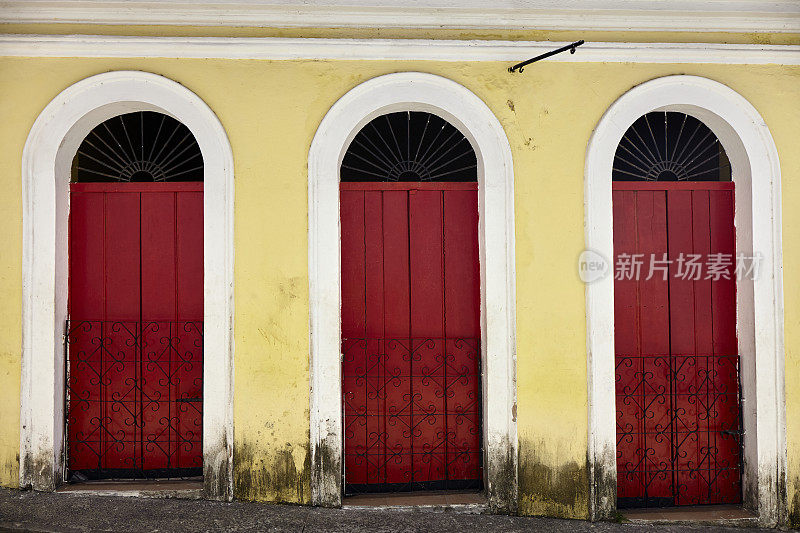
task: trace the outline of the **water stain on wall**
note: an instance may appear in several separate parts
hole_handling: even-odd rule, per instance
[[[294,446],[288,443],[276,452],[266,453],[256,453],[256,450],[266,449],[263,445],[257,446],[245,441],[237,443],[234,448],[234,498],[244,500],[310,504],[310,481],[311,476],[310,455],[308,446]]]
[[[795,489],[794,495],[789,506],[789,513],[788,524],[790,528],[796,529],[800,529],[800,490]],[[796,477],[793,484],[795,488],[800,487],[800,477]]]
[[[14,461],[6,461],[3,467],[0,477],[0,485],[9,486],[13,487],[18,484],[19,474],[19,454],[17,453]]]
[[[587,519],[589,515],[589,486],[587,465],[572,461],[559,464],[546,460],[535,452],[535,445],[521,442],[519,468],[519,513],[525,515],[544,515],[556,517],[578,519]]]

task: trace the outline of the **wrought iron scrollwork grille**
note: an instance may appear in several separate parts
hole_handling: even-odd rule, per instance
[[[202,476],[202,399],[203,321],[111,321],[73,320],[67,322],[65,378],[66,384],[66,439],[68,476],[78,471],[86,478],[140,478]]]
[[[453,489],[478,489],[482,488],[481,409],[480,387],[473,386],[480,379],[480,338],[353,338],[343,340],[343,379],[345,450],[346,474],[345,493]]]
[[[619,486],[618,507],[651,507],[740,502],[741,486],[741,446],[742,434],[739,396],[739,356],[693,355],[616,356],[617,453]]]

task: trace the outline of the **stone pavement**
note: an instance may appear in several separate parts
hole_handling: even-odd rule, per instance
[[[217,532],[234,531],[238,532],[285,531],[305,533],[318,532],[378,533],[387,532],[451,532],[488,531],[492,533],[519,532],[594,532],[653,533],[687,531],[727,531],[734,533],[743,531],[736,528],[618,523],[593,523],[581,521],[440,512],[385,510],[322,509],[302,506],[239,502],[226,503],[198,500],[156,499],[129,497],[95,496],[63,493],[39,493],[6,489],[0,489],[0,531],[53,532],[111,531],[118,532]]]

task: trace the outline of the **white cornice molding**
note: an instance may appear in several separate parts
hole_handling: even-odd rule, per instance
[[[89,36],[81,35],[8,35],[0,35],[0,56],[43,57],[198,58],[218,59],[303,60],[384,60],[477,61],[521,61],[569,43],[542,41],[513,41],[366,39],[170,37]],[[553,56],[546,61],[575,62],[697,63],[734,64],[771,64],[800,65],[800,46],[793,45],[591,42],[580,47],[574,55],[566,53]]]
[[[495,0],[487,4],[484,0],[430,0],[423,2],[408,0],[316,0],[312,2],[297,0],[164,0],[159,2],[134,0],[0,0],[0,23],[45,23],[280,27],[466,29],[621,31],[753,32],[800,33],[800,2],[792,0]]]

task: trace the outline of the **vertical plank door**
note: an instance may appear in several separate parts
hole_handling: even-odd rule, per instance
[[[480,298],[477,229],[477,192],[475,183],[341,183],[342,259],[342,353],[346,488],[347,492],[452,488],[479,486],[481,477],[480,431]]]
[[[741,499],[741,437],[736,310],[734,199],[733,183],[632,183],[614,183],[615,311],[618,501],[620,507],[739,503]],[[642,263],[638,276],[619,268],[637,254]],[[667,269],[650,268],[659,264]]]
[[[203,195],[201,183],[76,183],[71,185],[69,303],[70,321],[68,367],[68,469],[92,472],[93,477],[129,476],[158,471],[165,475],[202,466]]]

